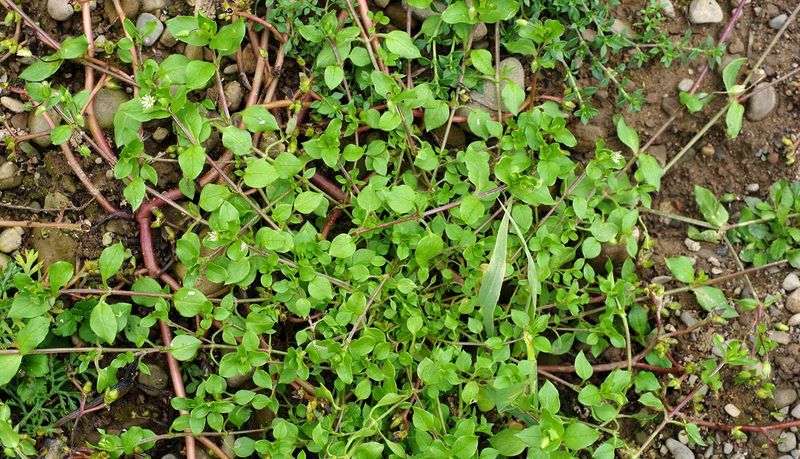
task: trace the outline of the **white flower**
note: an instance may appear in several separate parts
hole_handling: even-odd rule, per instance
[[[142,96],[141,101],[142,107],[146,110],[152,109],[155,106],[156,102],[156,98],[152,95],[147,94],[149,95]]]
[[[624,163],[624,156],[619,152],[614,152],[612,159],[613,160],[615,164],[620,165]]]
[[[208,239],[213,242],[213,241],[217,241],[218,237],[218,234],[214,231],[212,231],[208,233]]]
[[[240,246],[240,250],[242,251],[246,251],[248,247],[247,243],[243,241],[242,241]]]

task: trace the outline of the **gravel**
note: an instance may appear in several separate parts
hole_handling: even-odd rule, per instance
[[[688,447],[677,440],[671,438],[666,440],[666,444],[667,448],[672,455],[676,459],[694,459],[695,455]]]
[[[795,433],[788,431],[783,431],[780,435],[777,444],[777,448],[779,452],[783,452],[785,453],[794,450],[797,445],[797,439]]]
[[[57,21],[65,21],[71,17],[74,13],[74,10],[69,0],[47,0],[47,12],[51,18]]]
[[[774,401],[776,409],[780,409],[789,406],[794,403],[798,399],[798,395],[796,390],[792,388],[780,388],[775,391],[774,397]]]
[[[696,317],[692,311],[685,310],[680,313],[680,320],[689,328],[690,328],[700,322]]]
[[[141,13],[137,19],[136,26],[139,31],[143,31],[149,23],[154,22],[155,24],[155,29],[143,37],[143,45],[147,47],[154,45],[164,31],[164,25],[157,17],[150,13]]]
[[[683,241],[688,250],[692,252],[698,252],[701,248],[702,247],[700,243],[691,239],[687,238]]]
[[[759,184],[755,183],[751,183],[746,186],[746,191],[753,193],[759,191],[760,187]]]
[[[723,11],[719,4],[714,0],[693,0],[689,7],[689,21],[694,24],[711,24],[723,22],[724,16]]]
[[[782,283],[782,287],[786,292],[791,292],[800,288],[800,277],[795,273],[789,273],[784,279]]]
[[[690,91],[694,84],[694,80],[687,78],[680,80],[678,86],[679,91],[688,92]]]
[[[6,161],[0,164],[0,190],[6,190],[15,188],[21,184],[22,180],[22,176],[18,173],[19,169],[15,163]]]
[[[2,106],[15,113],[21,113],[25,112],[24,103],[14,98],[6,96],[2,96],[4,97],[0,97],[0,103]]]
[[[786,22],[788,18],[788,14],[781,14],[771,19],[768,23],[769,26],[774,29],[777,30],[781,29]]]
[[[786,332],[782,331],[775,330],[771,330],[767,332],[767,336],[772,340],[781,345],[786,345],[791,343],[792,339],[790,334]]]
[[[100,126],[105,129],[110,129],[114,127],[114,117],[121,104],[129,100],[127,95],[124,91],[113,89],[101,89],[95,94],[94,103],[95,116]]]
[[[50,126],[41,113],[37,112],[28,117],[28,130],[31,134],[43,132],[50,130]],[[51,145],[51,141],[49,136],[41,136],[33,139],[33,142],[42,147],[45,147]],[[55,125],[59,124],[62,118],[51,108],[48,113]]]
[[[775,109],[778,103],[777,94],[774,86],[769,86],[768,83],[759,83],[753,90],[753,95],[749,98],[746,113],[748,119],[752,121],[760,121],[768,117]]]
[[[668,17],[672,18],[676,15],[674,6],[671,0],[660,0],[659,5],[663,14]]]
[[[788,326],[793,327],[800,325],[800,313],[798,313],[793,315],[788,319],[787,324]]]
[[[738,407],[733,404],[728,403],[730,404],[725,405],[724,409],[727,414],[734,418],[738,417],[741,413],[741,411]]]
[[[224,93],[229,110],[233,112],[237,110],[241,105],[244,95],[244,91],[242,85],[237,81],[232,81],[227,83],[224,87]]]
[[[18,249],[22,244],[22,237],[24,234],[24,229],[17,227],[8,228],[0,232],[0,252],[6,253],[10,253]]]
[[[790,312],[794,314],[800,313],[800,289],[797,289],[788,296],[785,303],[785,308]]]

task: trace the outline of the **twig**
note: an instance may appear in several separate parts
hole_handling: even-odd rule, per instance
[[[24,221],[8,220],[0,220],[0,227],[11,227],[34,228],[52,228],[70,231],[87,231],[81,224],[73,223],[49,222],[39,222],[28,220]]]
[[[343,348],[347,349],[361,323],[365,320],[367,313],[386,283],[393,273],[394,269],[393,266],[384,276],[380,283],[367,302],[363,311],[357,319],[347,336],[343,344]]]

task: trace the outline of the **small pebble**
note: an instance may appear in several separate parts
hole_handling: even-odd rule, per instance
[[[17,172],[19,171],[18,167],[14,162],[7,161],[0,164],[0,190],[6,190],[15,188],[22,183],[22,176]]]
[[[14,98],[6,96],[2,96],[4,97],[0,97],[0,103],[6,108],[11,111],[15,113],[21,113],[25,112],[24,103]]]
[[[695,316],[693,312],[687,310],[683,310],[680,315],[680,319],[689,329],[695,325],[700,322]]]
[[[776,390],[774,394],[774,401],[776,409],[780,409],[784,407],[788,406],[794,403],[797,399],[798,395],[796,390],[792,388],[785,387]]]
[[[705,144],[701,149],[701,153],[706,156],[710,156],[714,155],[715,151],[715,150],[714,146],[710,144]]]
[[[102,242],[103,246],[107,247],[113,244],[113,233],[109,232],[105,232],[102,237]]]
[[[686,78],[681,80],[678,85],[678,89],[683,92],[689,92],[693,86],[694,84],[694,80]]]
[[[692,252],[698,252],[701,248],[702,247],[700,243],[691,239],[687,238],[683,241],[688,250]]]
[[[22,244],[22,237],[24,234],[24,229],[17,227],[8,228],[0,232],[0,252],[6,253],[10,253],[18,249]]]
[[[94,99],[94,106],[95,116],[100,126],[105,129],[110,129],[114,127],[114,118],[121,104],[129,100],[127,94],[123,91],[116,89],[107,89],[103,88],[97,92]]]
[[[169,130],[163,127],[158,127],[154,132],[152,136],[154,140],[160,142],[164,140],[168,136],[169,132]]]
[[[57,21],[65,21],[71,17],[74,13],[74,10],[69,0],[47,0],[47,12],[51,18]]]
[[[773,152],[770,152],[767,158],[769,163],[773,165],[778,163],[780,159],[780,157],[777,153]]]
[[[760,121],[768,117],[775,109],[778,103],[777,94],[773,86],[768,86],[768,83],[760,83],[752,90],[752,96],[748,99],[748,103],[746,113],[748,119],[752,121]]]
[[[747,191],[752,193],[753,192],[757,192],[760,188],[759,184],[755,183],[752,183],[747,185],[746,190]]]
[[[693,24],[708,24],[719,23],[723,21],[724,17],[723,11],[719,4],[714,0],[693,0],[689,7],[689,21]]]
[[[777,443],[777,447],[778,451],[784,453],[793,451],[797,445],[797,441],[796,434],[790,431],[783,431],[780,435]]]
[[[790,344],[792,340],[790,335],[786,332],[777,330],[771,330],[767,332],[767,336],[772,340],[777,343],[781,345],[786,345]]]
[[[676,15],[674,6],[671,0],[660,0],[659,5],[661,9],[662,14],[668,17],[672,18]]]
[[[685,445],[678,441],[671,438],[666,440],[666,444],[667,448],[672,455],[676,459],[694,459],[695,457],[694,453]]]
[[[788,18],[788,14],[781,14],[771,19],[768,24],[772,29],[778,30],[782,28],[786,22]]]
[[[154,45],[161,35],[164,29],[164,25],[157,17],[150,13],[141,13],[136,22],[136,28],[140,31],[145,30],[147,24],[151,23],[155,23],[155,29],[143,37],[142,44],[147,47]],[[148,27],[153,27],[152,25]]]
[[[792,409],[791,414],[791,416],[797,419],[800,419],[800,404],[798,404]]]
[[[800,288],[800,278],[797,274],[793,272],[788,274],[784,279],[782,283],[782,287],[786,292],[791,292]]]
[[[800,289],[797,289],[788,296],[785,302],[785,308],[791,313],[795,314],[800,312]]]
[[[795,327],[799,325],[800,325],[800,312],[796,314],[792,315],[787,322],[787,325],[791,327]]]
[[[723,446],[723,453],[727,455],[731,454],[732,453],[734,448],[733,444],[726,442]]]
[[[232,81],[225,84],[224,89],[224,93],[228,107],[231,112],[238,110],[241,105],[244,95],[243,86],[237,81]]]
[[[728,403],[730,404],[725,405],[724,409],[727,414],[734,418],[738,417],[741,413],[741,410],[733,404]]]

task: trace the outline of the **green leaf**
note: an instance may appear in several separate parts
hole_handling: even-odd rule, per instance
[[[707,222],[716,227],[720,228],[728,222],[729,216],[727,211],[719,202],[711,191],[699,185],[695,185],[694,189],[695,199],[700,210]]]
[[[275,168],[264,159],[255,159],[248,161],[247,166],[244,172],[243,180],[246,185],[252,188],[263,188],[277,180],[279,177]]]
[[[711,99],[711,97],[707,97],[703,99],[696,95],[694,95],[684,91],[681,91],[679,97],[680,102],[685,106],[690,113],[695,113],[700,111]]]
[[[331,245],[329,249],[329,253],[332,257],[339,258],[349,258],[355,253],[356,247],[355,243],[353,241],[351,236],[346,234],[339,234],[331,241]]]
[[[651,392],[646,392],[640,396],[639,401],[642,405],[658,410],[663,410],[664,408],[663,404],[659,398]]]
[[[685,256],[678,256],[680,257],[665,258],[665,262],[673,277],[683,283],[690,284],[694,282],[695,276],[693,264],[690,258]]]
[[[47,270],[50,289],[52,293],[56,293],[60,288],[67,284],[74,274],[74,268],[71,263],[64,261],[59,261],[50,265]]]
[[[333,89],[339,86],[342,82],[344,78],[344,70],[341,66],[337,65],[332,65],[325,68],[324,75],[324,80],[326,85],[329,89]]]
[[[323,195],[320,193],[309,191],[305,191],[298,194],[298,195],[295,199],[294,206],[297,211],[303,214],[310,214],[320,206],[324,199]]]
[[[417,193],[409,185],[400,185],[394,187],[389,191],[385,192],[384,196],[389,207],[395,212],[399,214],[404,214],[414,210]]]
[[[726,133],[729,138],[736,138],[739,134],[742,128],[745,109],[743,105],[737,102],[732,102],[726,113]]]
[[[588,361],[583,352],[584,351],[580,351],[575,359],[575,367],[577,375],[583,380],[585,381],[591,377],[593,373],[593,369],[591,365]]]
[[[502,98],[506,108],[513,114],[517,114],[525,100],[526,96],[523,88],[514,82],[512,81],[507,81],[502,91]]]
[[[214,64],[209,62],[197,60],[193,60],[186,66],[186,85],[189,90],[200,89],[206,87],[209,81],[214,75],[216,68]]]
[[[70,138],[72,133],[72,129],[70,125],[60,125],[53,129],[50,133],[50,137],[52,145],[60,145],[66,143]]]
[[[492,63],[492,54],[488,50],[482,49],[478,49],[470,51],[470,59],[474,67],[483,74],[489,76],[495,76],[495,70]]]
[[[219,51],[220,55],[224,56],[232,54],[240,47],[246,31],[246,25],[244,20],[240,18],[230,24],[223,26],[215,36],[211,40],[209,44],[209,48]]]
[[[135,210],[139,208],[144,199],[146,191],[146,185],[143,178],[137,177],[129,182],[124,189],[123,192],[125,199],[131,206]]]
[[[593,444],[599,439],[600,433],[595,429],[580,422],[576,422],[569,425],[566,429],[562,438],[564,445],[573,450],[578,450],[587,448]]]
[[[57,55],[64,59],[74,59],[83,55],[88,50],[88,43],[85,35],[82,34],[75,37],[71,37],[64,40],[61,44],[61,48]]]
[[[28,354],[38,346],[46,337],[50,328],[50,320],[46,317],[37,317],[28,321],[24,328],[17,334],[16,342],[21,354]]]
[[[430,131],[444,125],[448,120],[450,112],[449,108],[446,102],[439,100],[437,100],[430,103],[424,110],[424,121],[426,130]]]
[[[192,335],[185,334],[176,336],[172,341],[171,346],[171,352],[175,358],[180,361],[187,361],[192,359],[196,354],[201,345],[201,341]]]
[[[104,284],[106,284],[107,280],[119,272],[125,257],[125,248],[121,242],[118,242],[104,249],[99,259],[99,270]]]
[[[278,130],[279,128],[277,121],[273,115],[265,108],[259,105],[253,105],[240,112],[248,131],[253,132],[272,132]]]
[[[18,432],[13,429],[9,420],[3,419],[0,422],[0,444],[7,449],[19,451],[20,436]],[[25,457],[24,455],[20,455],[21,457]]]
[[[90,318],[90,327],[97,337],[105,341],[110,344],[113,343],[117,333],[117,320],[113,310],[105,301],[101,301],[96,304],[91,313]]]
[[[180,314],[184,317],[194,317],[201,313],[208,312],[211,310],[211,303],[202,292],[195,288],[183,287],[174,293],[173,298],[174,305]]]
[[[178,161],[185,178],[192,180],[196,179],[202,172],[206,159],[206,153],[204,148],[198,144],[193,144],[181,150],[178,156]]]
[[[399,30],[395,30],[386,34],[384,42],[388,50],[406,59],[415,59],[421,57],[420,50],[416,47],[408,33]]]
[[[222,144],[236,156],[241,156],[249,154],[252,149],[252,136],[246,131],[231,125],[221,128],[222,134]]]
[[[485,329],[488,337],[495,337],[494,313],[498,302],[505,273],[506,263],[507,241],[510,213],[506,212],[502,220],[497,233],[495,243],[488,268],[482,281],[477,300],[477,304],[481,312],[483,319]]]
[[[723,82],[727,92],[730,94],[736,85],[737,78],[741,68],[747,59],[743,57],[732,60],[728,63],[723,70],[722,74]]]
[[[724,293],[718,288],[710,286],[701,286],[694,289],[694,293],[698,303],[703,309],[710,312],[713,311],[719,312],[723,318],[731,318],[739,316],[730,304]]]
[[[21,355],[7,355],[0,355],[0,387],[4,386],[9,383],[18,372],[22,359]]]
[[[199,204],[202,209],[208,212],[212,212],[218,209],[228,198],[231,194],[231,191],[225,186],[211,183],[203,186],[200,196]]]
[[[420,266],[427,266],[428,261],[435,257],[440,252],[444,249],[444,242],[439,234],[429,233],[418,241],[414,254],[415,259]]]
[[[628,126],[622,116],[618,116],[616,125],[617,137],[627,146],[631,149],[634,154],[638,154],[639,150],[639,136],[635,129]]]
[[[646,183],[654,187],[657,191],[660,189],[661,179],[663,172],[660,164],[655,158],[645,153],[640,153],[638,159],[638,168],[636,174],[637,179],[642,180]]]
[[[593,259],[600,255],[602,247],[595,237],[590,236],[585,239],[582,243],[581,247],[583,255],[587,259]]]
[[[18,75],[23,80],[36,82],[45,80],[54,74],[59,68],[61,66],[62,60],[51,60],[47,61],[39,59],[35,62],[26,68],[26,69]]]

